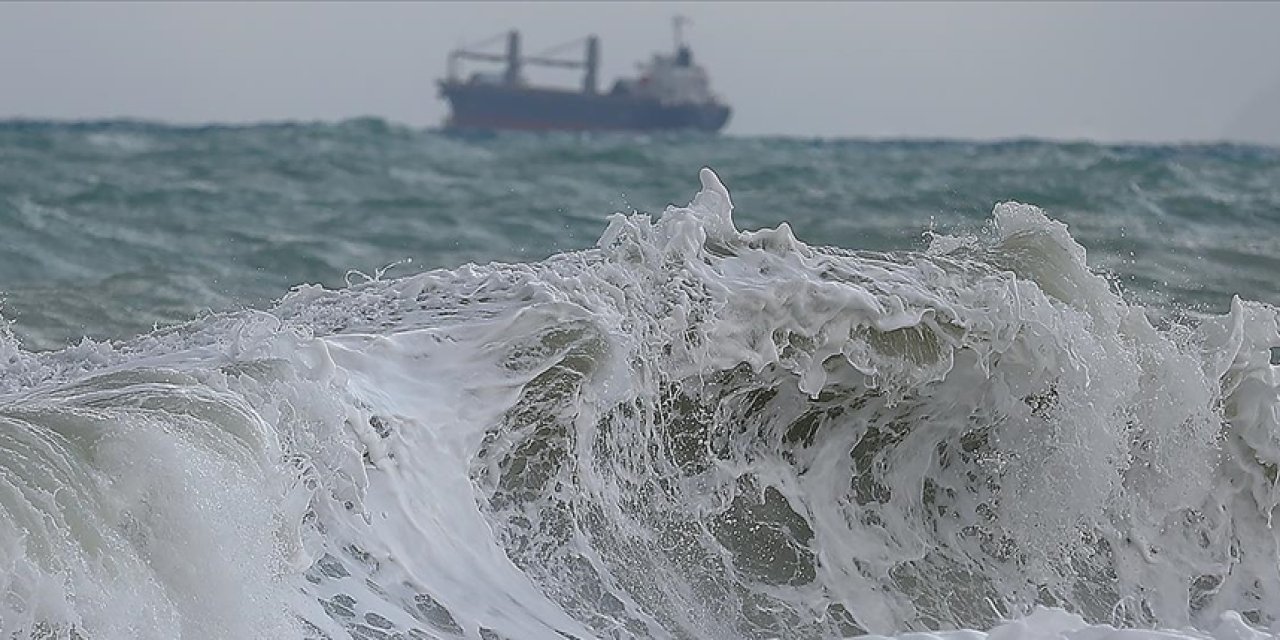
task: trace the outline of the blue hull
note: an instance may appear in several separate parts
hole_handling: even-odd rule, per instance
[[[665,105],[655,100],[624,95],[596,94],[574,91],[444,81],[440,83],[441,95],[450,102],[453,111],[445,127],[456,130],[516,130],[621,131],[696,130],[711,132],[719,131],[729,120],[730,108],[720,104]]]

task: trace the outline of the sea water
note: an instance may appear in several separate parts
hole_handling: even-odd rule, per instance
[[[1280,631],[1280,543],[1273,518],[1280,503],[1280,398],[1271,349],[1280,347],[1275,271],[1280,213],[1280,151],[1240,146],[1111,146],[1041,142],[853,141],[657,136],[503,135],[463,139],[367,120],[339,123],[180,128],[138,123],[4,123],[0,133],[0,638],[844,638],[1266,638]]]

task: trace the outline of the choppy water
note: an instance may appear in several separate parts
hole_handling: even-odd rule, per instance
[[[662,137],[507,136],[452,138],[367,120],[328,125],[174,128],[137,124],[0,124],[0,315],[12,325],[0,337],[0,637],[171,638],[817,638],[1003,626],[991,637],[1137,637],[1150,628],[1183,629],[1163,637],[1261,638],[1280,621],[1280,541],[1271,522],[1280,499],[1280,400],[1271,349],[1280,346],[1275,239],[1280,223],[1280,150],[1243,147],[1121,147],[1027,141],[995,144]]]

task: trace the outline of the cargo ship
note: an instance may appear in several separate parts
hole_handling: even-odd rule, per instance
[[[538,130],[551,131],[640,131],[683,130],[718,131],[727,123],[732,110],[711,91],[708,73],[694,62],[691,50],[681,37],[679,18],[675,22],[675,51],[669,54],[654,54],[649,62],[641,65],[638,77],[617,79],[605,93],[597,89],[600,54],[599,40],[594,36],[556,48],[562,51],[571,45],[586,44],[582,59],[566,59],[548,55],[522,56],[520,32],[512,30],[506,34],[506,53],[490,53],[463,48],[448,53],[448,78],[438,81],[440,96],[448,101],[452,110],[445,123],[446,131]],[[522,75],[526,66],[543,66],[584,70],[580,88],[531,86]],[[505,64],[500,72],[474,72],[463,80],[458,72],[461,61],[497,62]],[[501,34],[487,43],[501,39]]]

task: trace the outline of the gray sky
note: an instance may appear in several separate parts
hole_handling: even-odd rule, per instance
[[[1028,136],[1126,141],[1242,140],[1280,144],[1280,3],[897,3],[518,3],[245,3],[29,4],[0,3],[0,117],[77,118],[131,117],[189,123],[333,119],[370,115],[416,126],[437,125],[448,111],[433,87],[450,48],[519,27],[529,54],[592,32],[603,40],[602,85],[633,71],[635,63],[671,46],[670,16],[679,13],[692,19],[686,31],[696,57],[709,69],[714,89],[735,108],[728,133],[818,136],[883,136],[993,138]],[[579,81],[574,71],[539,77],[569,85]]]

